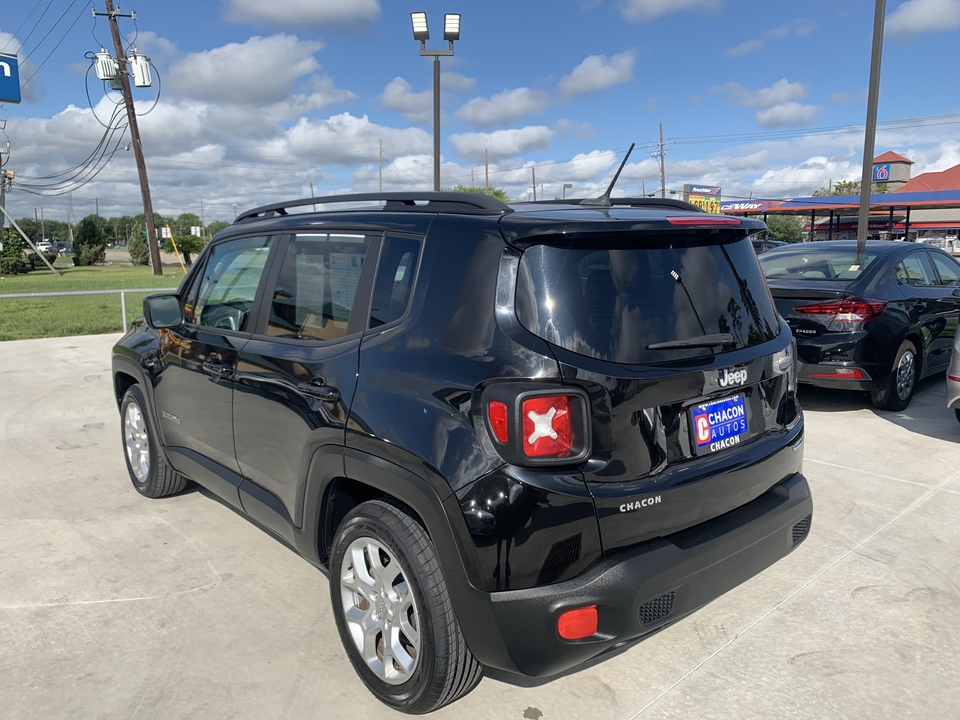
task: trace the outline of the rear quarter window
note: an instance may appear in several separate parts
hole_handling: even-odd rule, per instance
[[[878,255],[865,253],[859,261],[855,249],[831,250],[817,248],[816,243],[811,243],[795,248],[779,248],[763,254],[759,259],[764,275],[769,279],[836,280],[855,280],[872,264]]]

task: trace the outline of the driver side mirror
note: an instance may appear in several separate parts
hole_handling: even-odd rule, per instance
[[[184,321],[183,313],[179,297],[174,294],[163,294],[161,295],[152,295],[145,298],[143,302],[145,320],[148,326],[154,329],[174,328],[182,325]]]

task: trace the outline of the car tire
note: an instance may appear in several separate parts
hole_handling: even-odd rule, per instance
[[[904,340],[897,352],[892,369],[882,388],[871,393],[871,400],[878,409],[899,411],[905,409],[909,404],[912,398],[919,380],[919,367],[916,347],[911,340]]]
[[[399,711],[414,714],[427,713],[451,703],[470,692],[481,681],[482,667],[466,647],[431,540],[409,510],[400,504],[378,500],[362,503],[347,514],[336,533],[331,554],[330,588],[337,628],[348,657],[365,685],[381,702]],[[386,638],[392,638],[388,652]]]
[[[136,490],[146,497],[157,498],[173,495],[185,490],[187,479],[168,464],[161,450],[158,436],[147,412],[147,405],[142,391],[139,385],[132,385],[124,395],[121,405],[121,433],[125,459],[130,478]]]

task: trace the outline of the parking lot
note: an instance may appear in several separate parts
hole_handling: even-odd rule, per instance
[[[0,342],[0,717],[13,719],[220,718],[282,719],[399,717],[368,694],[348,662],[335,630],[325,576],[254,525],[201,490],[154,502],[139,496],[130,484],[121,454],[118,412],[111,393],[109,352],[118,335]],[[805,472],[814,491],[814,522],[810,538],[784,561],[683,621],[645,641],[546,683],[492,674],[473,693],[433,717],[520,720],[599,719],[956,718],[960,702],[960,424],[944,404],[944,380],[940,377],[923,382],[911,406],[903,414],[875,411],[865,395],[801,389],[806,416]]]

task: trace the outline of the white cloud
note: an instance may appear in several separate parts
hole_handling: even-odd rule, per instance
[[[738,57],[759,51],[764,48],[766,44],[764,40],[758,39],[752,39],[731,47],[726,50],[725,53],[728,57]]]
[[[475,162],[482,161],[487,150],[489,159],[493,160],[513,157],[526,152],[543,149],[549,146],[553,135],[552,131],[544,126],[529,126],[519,129],[499,130],[489,133],[464,133],[451,135],[448,139],[458,155],[467,160]]]
[[[255,36],[243,43],[232,43],[207,51],[187,55],[169,69],[166,87],[175,96],[206,102],[218,102],[257,107],[283,101],[292,95],[299,80],[304,76],[321,69],[313,55],[323,46],[316,41],[302,41],[291,35],[280,34],[264,38]],[[353,98],[352,92],[335,90],[330,84],[326,104]]]
[[[408,81],[400,77],[396,77],[385,86],[384,90],[377,98],[383,106],[401,114],[410,122],[416,124],[427,124],[432,117],[433,109],[433,95],[430,89],[417,93],[413,92]]]
[[[255,25],[263,23],[275,26],[298,30],[304,28],[318,28],[330,25],[357,24],[376,19],[381,11],[379,0],[351,0],[347,3],[343,0],[282,0],[275,2],[260,0],[224,0],[223,5],[226,18],[238,22],[245,22]]]
[[[806,94],[806,87],[801,83],[790,82],[784,78],[778,81],[771,86],[754,91],[749,90],[738,83],[732,82],[726,85],[713,88],[714,91],[729,92],[738,104],[745,107],[753,107],[768,108],[783,103],[798,100],[804,98]]]
[[[738,57],[762,50],[770,40],[780,40],[790,36],[805,37],[811,35],[816,28],[816,24],[812,20],[802,19],[796,19],[773,28],[763,31],[760,37],[745,41],[729,48],[724,53],[729,57]]]
[[[886,19],[885,24],[886,34],[910,37],[926,32],[938,31],[943,32],[953,31],[960,27],[960,0],[908,0],[902,4]]]
[[[244,158],[267,162],[285,162],[291,164],[335,164],[352,165],[365,162],[376,162],[379,158],[379,144],[382,139],[385,149],[402,149],[403,154],[432,154],[432,136],[420,128],[395,129],[372,123],[367,116],[358,117],[344,113],[319,121],[313,121],[302,118],[282,136],[270,142],[250,145],[244,154]]]
[[[509,124],[519,118],[544,111],[550,102],[549,95],[545,92],[522,87],[511,90],[507,90],[487,98],[474,98],[463,105],[458,113],[458,117],[475,126],[486,127]]]
[[[756,113],[755,117],[759,125],[764,128],[797,127],[808,125],[820,115],[822,109],[818,106],[793,102],[787,102],[767,108]]]
[[[718,0],[623,0],[622,7],[623,16],[630,22],[643,22],[657,18],[667,14],[702,8],[713,10],[720,6]]]
[[[441,88],[445,91],[458,91],[469,92],[473,91],[476,86],[476,80],[456,72],[441,72]]]
[[[609,59],[604,55],[593,55],[589,56],[573,69],[571,73],[563,77],[559,82],[558,87],[560,94],[566,98],[581,94],[603,90],[618,84],[629,82],[632,78],[635,64],[635,52],[628,51],[613,56]]]

